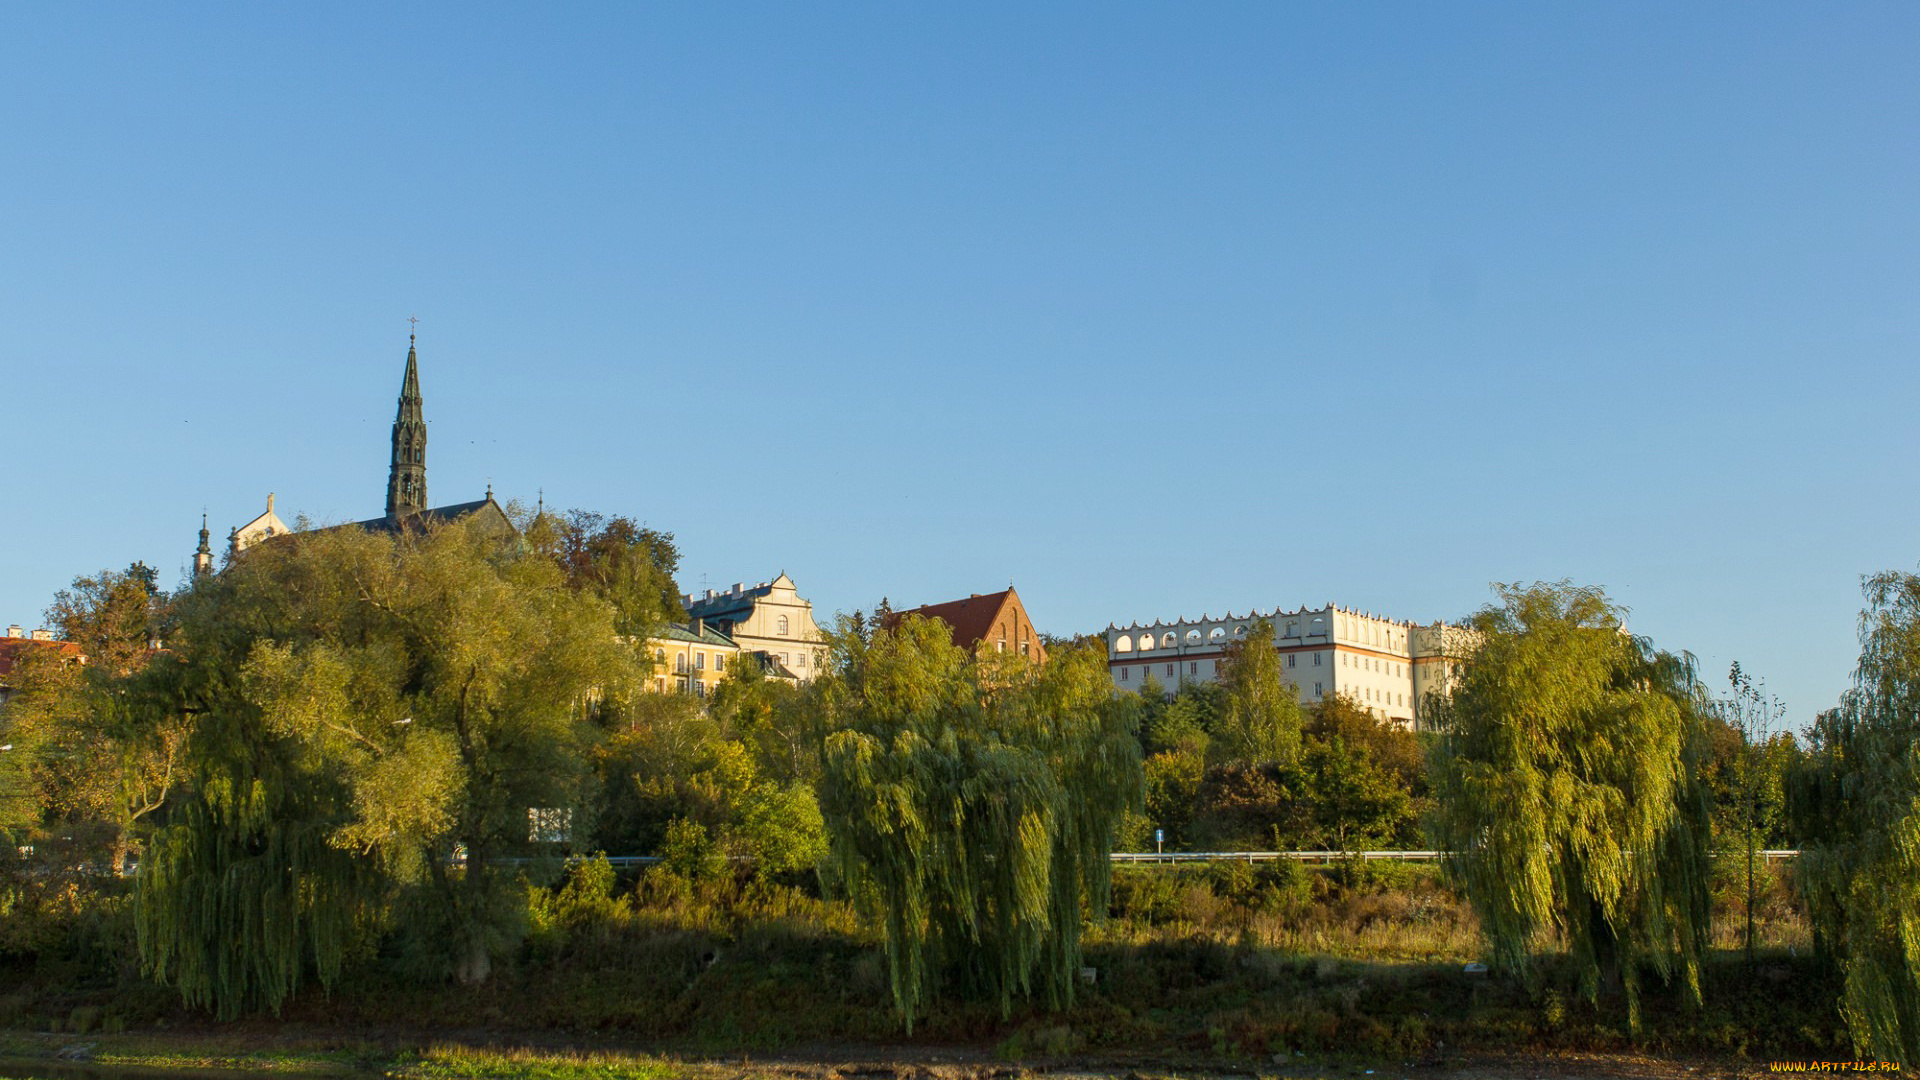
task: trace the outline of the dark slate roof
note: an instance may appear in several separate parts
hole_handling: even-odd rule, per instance
[[[429,524],[441,524],[461,519],[483,511],[492,506],[494,511],[511,530],[512,525],[498,505],[490,496],[479,500],[447,505],[420,511],[401,520],[385,516],[313,530],[320,533],[335,528],[357,528],[370,531],[396,533],[405,527]]]
[[[689,624],[669,622],[654,639],[698,643],[720,647],[736,647],[731,638],[710,626],[703,626],[701,634],[696,635]]]
[[[765,651],[757,651],[750,654],[759,662],[763,671],[767,676],[797,682],[799,677],[779,660],[777,656]]]
[[[763,584],[752,588],[744,589],[738,593],[728,592],[720,593],[713,597],[696,599],[687,603],[687,610],[690,617],[711,619],[736,620],[750,612],[756,599],[771,594],[771,584]]]
[[[393,532],[399,531],[402,520],[439,524],[459,519],[480,511],[494,501],[490,498],[421,510],[406,519],[383,517],[352,523],[364,529]]]

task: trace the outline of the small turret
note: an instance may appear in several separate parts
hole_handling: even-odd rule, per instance
[[[194,573],[196,577],[212,573],[213,561],[210,546],[210,535],[207,523],[207,515],[203,512],[203,520],[198,535],[198,545],[194,558]]]

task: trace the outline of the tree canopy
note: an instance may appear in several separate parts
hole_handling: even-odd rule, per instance
[[[1539,934],[1555,929],[1565,934],[1590,997],[1607,985],[1625,989],[1630,1023],[1637,1025],[1639,977],[1643,967],[1666,979],[1678,970],[1696,1000],[1708,924],[1705,882],[1709,809],[1700,775],[1705,707],[1689,658],[1664,653],[1625,632],[1624,615],[1599,589],[1564,583],[1498,586],[1500,603],[1483,609],[1469,623],[1482,640],[1463,662],[1460,684],[1439,709],[1440,735],[1433,757],[1437,835],[1481,920],[1495,966],[1524,973]]]
[[[1016,656],[972,655],[954,645],[945,625],[910,615],[891,628],[840,634],[821,700],[832,704],[820,800],[841,873],[884,928],[894,1003],[907,1026],[942,984],[997,999],[1003,1011],[1036,988],[1056,1007],[1072,1000],[1083,912],[1106,910],[1110,853],[1124,811],[1137,805],[1142,787],[1133,698],[1113,695],[1103,650],[1091,647],[1062,651],[1041,668]]]
[[[1867,578],[1859,632],[1861,651],[1853,682],[1838,707],[1820,716],[1813,727],[1808,755],[1792,786],[1793,813],[1802,833],[1801,874],[1819,950],[1841,976],[1840,1009],[1858,1054],[1893,1061],[1920,1060],[1920,757],[1914,749],[1920,745],[1920,575],[1886,571]]]
[[[171,661],[150,666],[137,694],[141,709],[190,719],[191,774],[141,865],[138,918],[142,955],[153,974],[226,1016],[248,1007],[275,1007],[311,973],[328,982],[390,904],[407,904],[410,947],[424,968],[483,979],[517,916],[489,857],[526,852],[534,845],[531,814],[550,810],[561,823],[585,800],[594,725],[603,706],[630,698],[644,662],[615,630],[618,605],[590,589],[570,589],[561,564],[517,540],[498,541],[458,523],[392,536],[349,529],[305,533],[257,546],[181,598]],[[464,854],[464,872],[449,866],[457,851]]]

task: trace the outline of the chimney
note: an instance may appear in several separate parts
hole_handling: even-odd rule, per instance
[[[731,592],[734,594],[741,594],[744,590],[743,583],[737,582],[732,585]]]
[[[7,628],[6,636],[12,639],[16,639],[24,637],[24,632],[22,627],[15,623]]]
[[[51,630],[43,629],[31,630],[31,639],[37,641],[51,641],[55,639]]]
[[[715,590],[711,589],[705,589],[705,599],[711,599],[715,598],[717,594]]]
[[[705,621],[703,617],[694,617],[691,621],[692,634],[697,638],[703,637],[705,629]]]

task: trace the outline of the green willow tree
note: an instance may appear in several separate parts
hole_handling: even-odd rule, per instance
[[[1790,804],[1802,838],[1799,870],[1820,954],[1841,975],[1840,1009],[1858,1054],[1879,1060],[1920,1061],[1920,757],[1914,749],[1920,742],[1920,575],[1886,571],[1868,578],[1863,586],[1867,604],[1860,621],[1861,652],[1853,683],[1838,707],[1820,716],[1813,727],[1809,750],[1794,778]]]
[[[142,956],[151,974],[225,1017],[253,1008],[276,1008],[311,975],[328,984],[398,911],[404,911],[402,946],[415,969],[476,981],[488,977],[492,957],[515,940],[523,893],[492,858],[537,852],[530,821],[537,808],[563,824],[591,787],[591,754],[603,708],[634,692],[643,660],[615,634],[616,605],[589,589],[571,589],[561,565],[517,539],[497,540],[457,523],[394,537],[351,529],[304,533],[258,546],[181,599],[171,659],[149,666],[138,694],[150,711],[190,717],[189,775],[140,867],[136,919]]]
[[[1688,659],[1661,652],[1624,631],[1623,614],[1600,590],[1563,583],[1496,587],[1502,603],[1480,611],[1469,623],[1482,637],[1450,699],[1439,703],[1440,738],[1433,753],[1437,837],[1479,917],[1496,967],[1529,975],[1532,950],[1543,931],[1564,933],[1588,998],[1623,988],[1630,1025],[1638,1029],[1640,976],[1644,968],[1670,980],[1677,969],[1694,999],[1699,1000],[1699,966],[1709,928],[1705,869],[1710,839],[1709,807],[1700,775],[1706,705]]]
[[[1112,693],[1103,648],[1071,648],[1052,654],[1043,668],[1016,656],[972,655],[954,645],[945,624],[910,615],[893,628],[837,636],[833,667],[817,694],[836,729],[826,739],[820,801],[841,874],[884,929],[894,1003],[907,1029],[941,985],[997,1001],[1003,1012],[1037,989],[1053,1008],[1071,1003],[1084,914],[1105,912],[1113,845],[1124,814],[1141,800],[1141,773],[1135,699]]]

